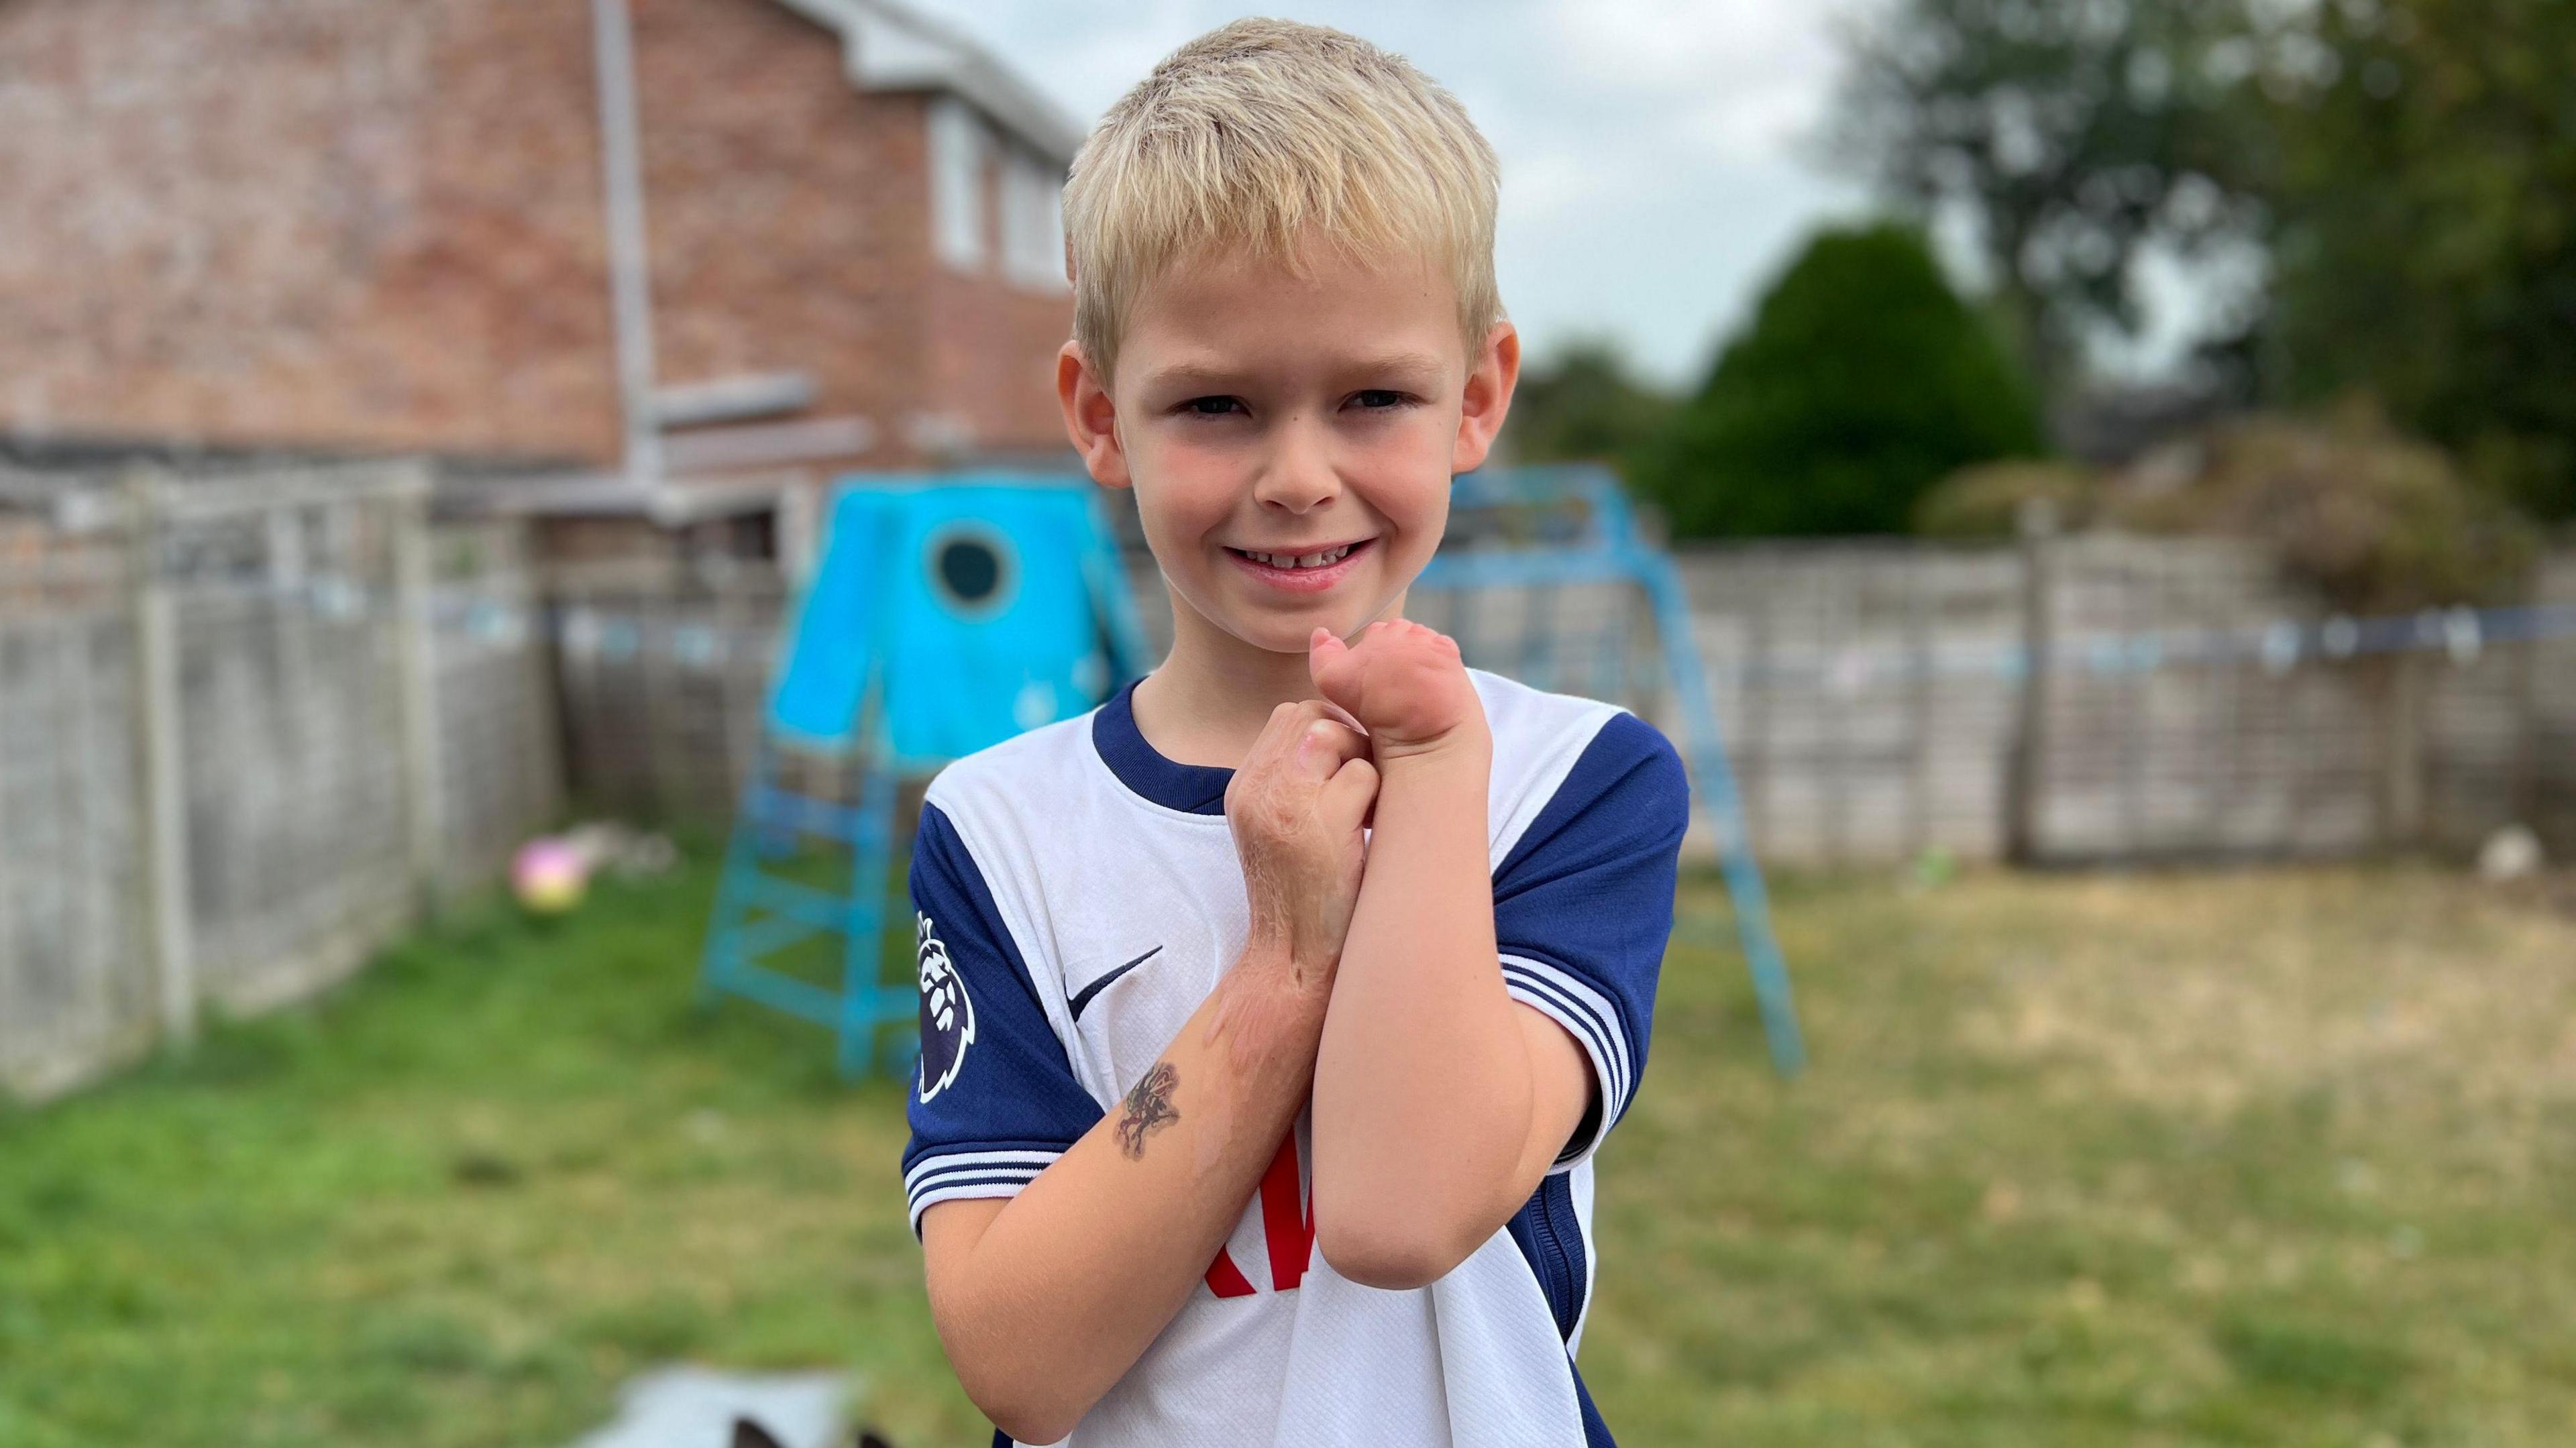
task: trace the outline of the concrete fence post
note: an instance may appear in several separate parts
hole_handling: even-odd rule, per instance
[[[181,686],[175,611],[162,568],[161,478],[140,468],[126,476],[128,593],[134,643],[136,759],[141,783],[139,833],[145,849],[144,898],[162,1038],[168,1045],[185,1046],[195,1038],[198,1014],[191,904],[187,796],[180,728]]]
[[[439,904],[445,876],[445,806],[440,740],[434,587],[429,541],[427,473],[421,468],[392,501],[396,645],[407,853],[417,907],[431,913]]]
[[[2426,777],[2427,771],[2427,713],[2430,693],[2429,656],[2418,650],[2407,650],[2383,662],[2385,723],[2383,739],[2381,792],[2382,846],[2401,850],[2417,848],[2427,843]]]
[[[2022,658],[2018,677],[2017,726],[2010,763],[2005,837],[2008,858],[2023,866],[2037,862],[2044,847],[2048,745],[2048,704],[2053,645],[2052,592],[2052,544],[2058,529],[2054,507],[2045,499],[2027,500],[2017,520],[2022,571]]]

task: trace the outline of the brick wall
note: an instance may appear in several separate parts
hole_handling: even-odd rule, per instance
[[[1012,284],[946,273],[938,277],[932,290],[930,357],[949,415],[963,422],[974,447],[1002,452],[1063,451],[1070,466],[1072,457],[1054,388],[1055,356],[1072,331],[1070,292],[1036,293]]]
[[[0,12],[0,289],[0,422],[14,431],[112,437],[532,453],[599,452],[615,436],[606,297],[601,288],[589,35],[580,5],[552,0],[292,0],[18,0]]]
[[[878,449],[860,461],[897,466],[929,460],[925,445],[948,433],[976,451],[1063,447],[1064,438],[1052,390],[1053,355],[1070,332],[1070,295],[1030,289],[1001,275],[997,175],[984,177],[987,264],[972,276],[944,266],[932,253],[924,95],[856,93],[845,80],[838,38],[767,0],[639,0],[637,26],[662,375],[672,382],[798,367],[817,379],[817,415],[865,414],[876,424]]]
[[[635,19],[661,377],[669,383],[796,368],[815,377],[817,415],[866,414],[883,442],[900,438],[895,419],[921,406],[922,278],[931,264],[919,143],[922,103],[917,97],[859,94],[845,81],[838,37],[767,0],[640,0]]]
[[[319,448],[419,448],[484,455],[605,460],[615,454],[618,420],[604,256],[589,0],[13,0],[0,11],[0,286],[0,428],[22,433]],[[971,447],[1013,449],[1062,444],[1047,376],[1071,313],[1066,297],[943,270],[930,255],[921,96],[856,93],[845,77],[840,38],[768,0],[634,0],[661,380],[680,383],[747,371],[804,370],[817,379],[816,415],[865,415],[877,426],[877,465],[916,462],[924,415],[962,421]]]

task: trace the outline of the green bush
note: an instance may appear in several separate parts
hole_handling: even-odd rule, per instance
[[[1640,461],[1635,482],[1668,513],[1674,536],[1891,533],[1907,529],[1918,499],[1945,475],[1978,461],[2039,455],[2042,435],[2031,391],[1983,320],[1952,290],[1919,232],[1891,223],[1820,233],[1765,297],[1749,330],[1726,348],[1703,387],[1681,407]]]
[[[1510,408],[1504,441],[1517,462],[1602,462],[1625,469],[1636,454],[1656,436],[1674,407],[1672,398],[1636,378],[1619,344],[1603,337],[1579,338],[1523,371]]]

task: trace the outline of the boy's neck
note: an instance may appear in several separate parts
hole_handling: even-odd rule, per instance
[[[1137,687],[1132,702],[1138,731],[1155,751],[1178,763],[1234,768],[1246,757],[1278,704],[1318,698],[1305,652],[1282,653],[1256,647],[1209,621],[1174,592],[1171,596],[1175,640],[1165,659]],[[1404,599],[1401,595],[1379,618],[1402,618]]]

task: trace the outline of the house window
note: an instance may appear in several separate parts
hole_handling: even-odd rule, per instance
[[[1063,169],[1031,152],[1015,148],[1005,157],[1000,196],[1005,273],[1017,284],[1040,290],[1062,290],[1066,285],[1062,205]]]
[[[962,271],[978,271],[985,265],[986,244],[984,199],[987,146],[985,126],[970,107],[950,96],[933,98],[927,117],[927,142],[934,249],[943,263]]]

